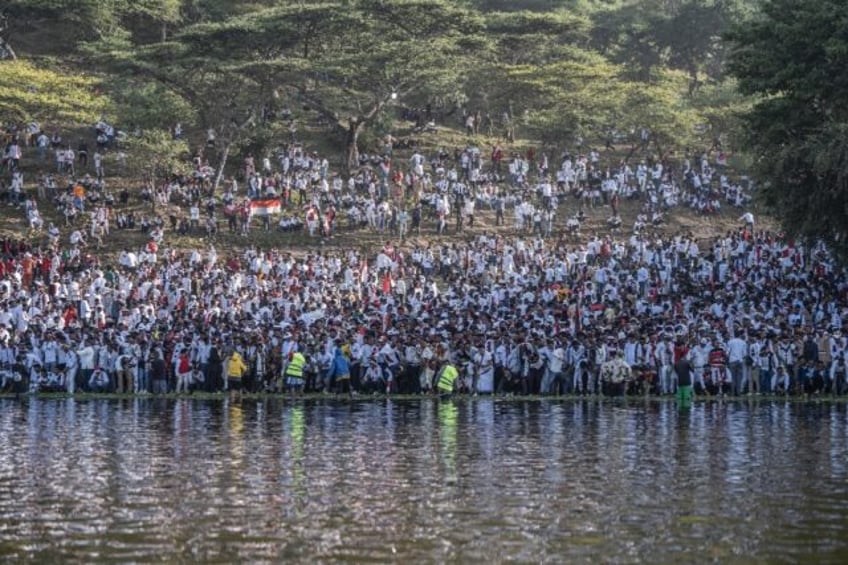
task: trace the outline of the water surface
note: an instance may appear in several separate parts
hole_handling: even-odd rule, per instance
[[[119,400],[0,400],[0,561],[159,562],[163,561],[252,562],[604,562],[848,562],[848,412],[845,404],[751,403],[700,403],[682,413],[671,402],[644,402],[456,400],[451,402],[365,400],[360,402],[263,400],[232,405],[226,401],[135,399]]]

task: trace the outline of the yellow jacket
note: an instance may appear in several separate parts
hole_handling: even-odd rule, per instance
[[[233,352],[229,360],[227,368],[227,377],[234,379],[241,379],[244,373],[248,369],[241,356],[238,352]]]

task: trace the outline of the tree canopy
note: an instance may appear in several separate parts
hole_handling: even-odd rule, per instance
[[[729,35],[732,46],[730,70],[738,79],[741,92],[760,98],[745,116],[748,134],[746,140],[754,158],[756,173],[763,183],[761,194],[763,201],[792,235],[809,240],[823,239],[832,245],[844,256],[848,256],[848,78],[843,71],[848,65],[848,12],[841,0],[766,0],[757,18],[736,27]]]
[[[105,61],[118,71],[147,78],[191,101],[203,126],[215,128],[227,146],[238,142],[245,126],[256,127],[260,114],[282,96],[310,107],[344,136],[347,163],[357,163],[357,137],[388,103],[461,89],[461,73],[471,65],[471,55],[484,46],[481,21],[471,13],[439,0],[414,0],[388,3],[377,0],[360,0],[356,2],[327,2],[301,5],[289,4],[256,10],[215,21],[190,25],[157,44],[137,45],[132,43],[105,45]]]
[[[96,69],[114,108],[114,117],[125,129],[168,130],[177,121],[195,131],[215,130],[219,176],[230,153],[268,142],[285,130],[275,118],[286,107],[296,118],[307,117],[334,131],[344,163],[355,165],[362,134],[378,124],[390,127],[399,106],[434,106],[443,117],[458,111],[484,113],[491,123],[503,118],[522,135],[541,143],[597,142],[648,128],[656,152],[701,141],[697,126],[710,125],[710,138],[738,129],[731,113],[744,106],[730,96],[737,83],[725,79],[726,42],[721,39],[731,20],[747,13],[753,0],[356,0],[9,0],[0,30],[0,58],[24,51],[59,62],[62,69]],[[56,35],[57,41],[39,41],[45,35]]]

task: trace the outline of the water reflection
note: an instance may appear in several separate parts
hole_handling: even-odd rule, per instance
[[[438,403],[438,412],[441,460],[443,471],[443,477],[446,482],[453,482],[457,481],[456,459],[458,424],[458,408],[453,400],[445,400]]]
[[[474,400],[370,401],[355,402],[266,400],[240,403],[137,399],[117,401],[0,401],[0,557],[5,561],[200,561],[397,561],[634,561],[666,562],[780,560],[848,562],[848,415],[845,404],[707,403],[679,413],[672,404]]]

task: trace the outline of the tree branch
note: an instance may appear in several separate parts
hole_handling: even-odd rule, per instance
[[[341,129],[345,129],[340,120],[337,112],[335,112],[328,107],[319,99],[309,94],[305,87],[301,86],[297,86],[296,88],[304,100],[310,104],[317,112]]]

